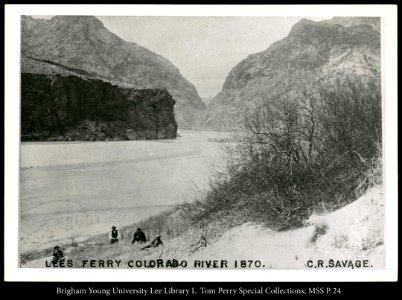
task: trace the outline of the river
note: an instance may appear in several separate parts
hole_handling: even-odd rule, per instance
[[[27,142],[21,144],[20,191],[20,253],[32,250],[84,239],[92,235],[107,232],[113,224],[118,227],[132,224],[169,209],[178,204],[191,201],[203,190],[207,189],[209,181],[216,170],[224,166],[225,156],[224,147],[232,143],[224,142],[231,138],[229,133],[193,131],[180,131],[178,139],[170,140],[102,142]]]

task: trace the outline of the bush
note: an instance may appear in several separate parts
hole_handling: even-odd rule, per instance
[[[260,222],[277,229],[284,229],[300,226],[313,212],[330,211],[345,205],[354,199],[381,177],[381,167],[377,158],[381,155],[381,96],[379,86],[371,82],[345,80],[317,88],[306,85],[297,93],[288,93],[279,97],[267,99],[257,110],[245,118],[246,133],[239,140],[239,146],[229,152],[230,158],[227,172],[217,175],[204,199],[190,205],[188,217],[195,223],[212,219],[221,214],[237,214],[240,222]]]

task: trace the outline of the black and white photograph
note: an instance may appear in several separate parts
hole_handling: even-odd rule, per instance
[[[387,108],[396,107],[396,79],[390,71],[396,54],[396,42],[389,39],[397,8],[365,6],[348,12],[323,6],[290,7],[287,15],[266,7],[257,14],[221,14],[210,6],[206,14],[196,14],[195,6],[184,14],[177,8],[164,15],[159,10],[152,14],[133,5],[115,12],[71,5],[68,10],[23,9],[16,17],[19,48],[11,49],[19,64],[14,67],[18,99],[6,96],[6,115],[8,102],[14,102],[14,140],[13,156],[18,162],[9,178],[18,180],[4,203],[12,203],[15,226],[6,228],[13,231],[13,267],[19,272],[40,270],[46,272],[89,269],[102,272],[118,269],[140,275],[144,270],[180,272],[258,270],[265,274],[279,270],[335,273],[340,272],[386,272],[394,261],[396,242],[390,226],[397,203],[397,179],[392,172],[396,157],[385,153],[396,153],[396,129]]]

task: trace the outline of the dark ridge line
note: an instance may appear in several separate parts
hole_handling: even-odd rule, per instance
[[[55,62],[48,60],[36,58],[31,56],[25,55],[27,57],[33,60],[50,64],[65,69],[69,71],[74,72],[78,74],[88,76],[94,78],[98,77],[99,76],[95,73],[91,73],[81,69],[76,68],[72,68]]]

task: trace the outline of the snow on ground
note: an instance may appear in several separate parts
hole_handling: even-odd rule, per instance
[[[334,212],[319,216],[315,215],[308,220],[305,227],[294,230],[275,232],[256,224],[248,223],[235,227],[224,232],[220,235],[213,235],[211,230],[216,224],[211,222],[209,229],[210,234],[206,234],[208,245],[194,251],[203,229],[192,229],[180,236],[171,240],[164,240],[164,247],[140,251],[141,245],[131,245],[130,239],[122,240],[117,246],[111,245],[103,249],[101,258],[122,260],[123,264],[132,261],[140,260],[141,262],[161,259],[165,261],[175,259],[188,262],[187,268],[194,268],[196,261],[219,261],[227,261],[227,267],[233,270],[235,261],[239,262],[237,268],[241,267],[240,260],[253,261],[252,268],[256,267],[254,261],[261,261],[259,268],[272,269],[305,269],[319,267],[318,261],[323,260],[323,267],[342,268],[358,268],[358,262],[368,261],[367,267],[377,269],[385,267],[385,251],[383,241],[384,231],[384,201],[382,191],[382,186],[377,186],[352,203]],[[28,262],[24,267],[44,267],[46,259],[51,260],[47,257]],[[83,253],[96,253],[96,244],[92,247],[88,244]],[[67,258],[70,249],[66,249]]]
[[[369,260],[370,267],[379,268],[385,267],[385,251],[383,243],[384,229],[384,201],[381,186],[376,186],[354,202],[340,209],[326,215],[318,216],[312,216],[304,228],[282,232],[276,232],[248,223],[234,228],[224,233],[217,241],[193,254],[188,255],[188,259],[195,260],[221,259],[228,260],[260,260],[265,267],[279,269],[293,269],[306,268],[309,260],[315,261],[324,260],[324,266],[331,260]]]

